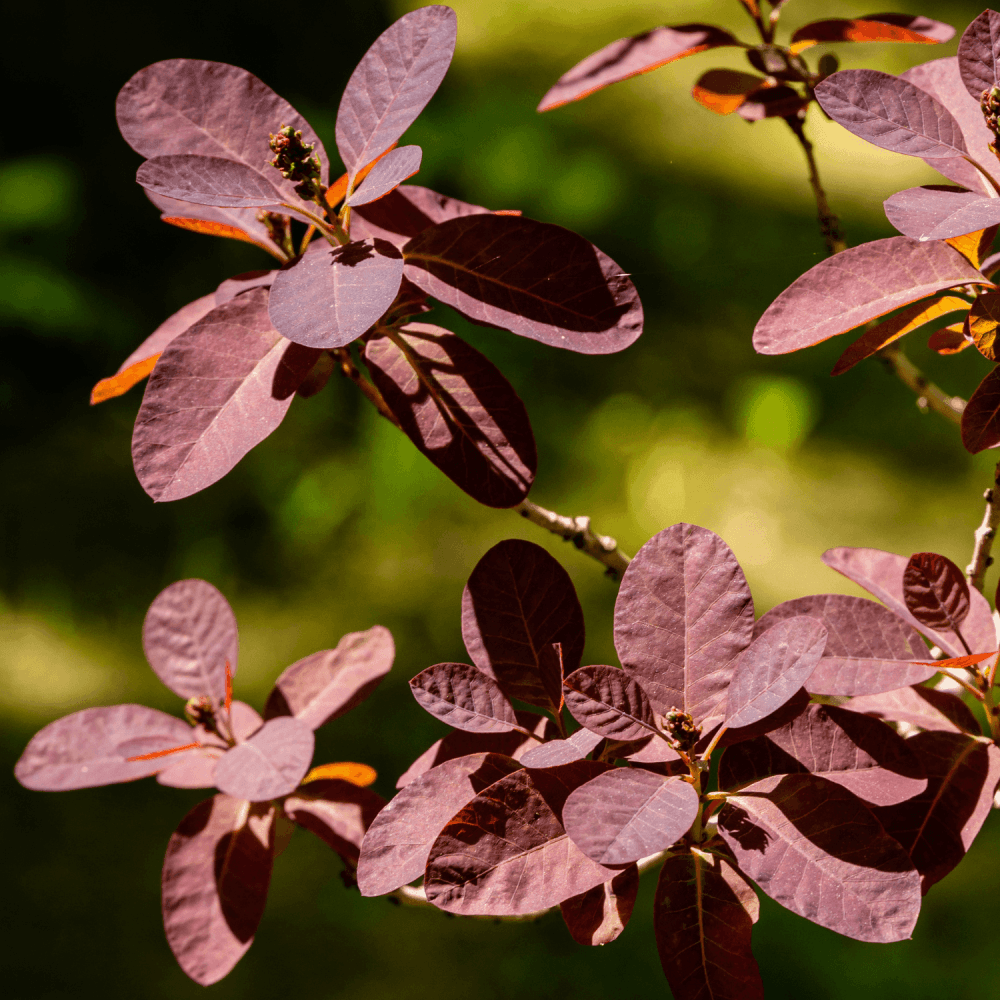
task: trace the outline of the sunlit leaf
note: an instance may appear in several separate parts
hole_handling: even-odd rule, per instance
[[[813,22],[798,29],[792,34],[791,43],[794,51],[799,52],[812,45],[823,42],[885,42],[938,43],[950,41],[956,31],[950,25],[921,16],[883,14],[851,19],[832,19]]]
[[[493,678],[476,667],[458,663],[441,663],[424,670],[409,682],[412,693],[423,709],[451,726],[473,732],[505,732],[517,727],[514,709]]]
[[[228,751],[216,765],[216,786],[224,793],[255,802],[263,801],[286,795],[295,790],[309,769],[314,749],[314,735],[308,725],[293,717],[280,717],[268,721],[251,737]]]
[[[903,598],[908,610],[922,624],[937,631],[951,631],[959,635],[961,626],[970,613],[970,589],[962,570],[950,560],[937,554],[924,552],[913,555],[908,562],[903,575]]]
[[[365,833],[385,805],[384,799],[368,787],[360,787],[353,781],[332,776],[310,781],[308,775],[303,784],[282,802],[282,809],[288,819],[318,836],[351,865],[357,862]],[[326,765],[326,767],[344,767],[345,765]],[[357,768],[365,765],[346,765]]]
[[[346,204],[353,206],[371,203],[383,197],[419,171],[423,152],[419,146],[410,145],[391,150],[379,158],[364,183],[357,187],[347,199]]]
[[[716,69],[707,71],[697,80],[692,91],[694,99],[708,109],[720,115],[726,115],[736,110],[750,94],[767,84],[766,78],[738,71]]]
[[[968,330],[976,347],[984,357],[995,362],[1000,361],[1000,356],[997,351],[997,332],[1000,327],[1000,292],[983,292],[973,303],[968,316]]]
[[[985,196],[976,192],[943,185],[931,185],[904,190],[893,195],[884,202],[884,209],[888,220],[900,233],[920,240],[948,239],[973,233],[1000,224],[1000,198]]]
[[[577,721],[591,731],[603,737],[621,741],[639,740],[657,730],[648,697],[639,684],[624,670],[608,666],[587,666],[576,670],[565,679],[565,692],[566,706]]]
[[[316,781],[336,779],[347,782],[361,788],[371,785],[378,777],[375,769],[366,764],[350,762],[337,762],[318,766],[311,769],[302,780],[301,785]]]
[[[976,718],[962,699],[951,693],[922,686],[912,686],[874,695],[855,697],[844,703],[843,709],[866,714],[890,722],[902,722],[928,730],[979,734],[981,730]]]
[[[973,345],[973,341],[966,331],[965,323],[956,323],[943,328],[932,334],[928,340],[928,347],[939,354],[944,355],[956,354]]]
[[[1000,58],[1000,14],[988,8],[972,21],[965,30],[959,44],[957,58],[962,80],[972,98],[978,102],[984,90],[988,90],[998,83],[997,63]]]
[[[527,749],[520,758],[520,763],[527,768],[544,768],[557,766],[586,758],[602,741],[603,737],[586,729],[581,729],[565,739],[551,740]]]

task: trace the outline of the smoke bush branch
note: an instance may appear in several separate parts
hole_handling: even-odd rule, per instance
[[[997,464],[994,475],[994,485],[983,494],[986,504],[983,521],[974,534],[975,541],[972,559],[966,570],[966,575],[969,585],[982,592],[986,571],[993,562],[991,551],[998,526],[1000,526],[1000,463]]]

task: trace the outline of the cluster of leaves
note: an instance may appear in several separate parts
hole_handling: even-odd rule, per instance
[[[846,349],[831,372],[837,376],[907,334],[932,323],[940,327],[930,335],[930,348],[949,356],[974,345],[987,360],[998,363],[997,331],[1000,326],[1000,292],[992,279],[1000,264],[1000,255],[990,253],[1000,224],[1000,169],[996,148],[1000,61],[1000,14],[988,9],[973,21],[962,35],[957,56],[919,65],[898,76],[867,70],[838,71],[816,87],[816,98],[828,115],[853,133],[882,148],[923,159],[956,185],[930,185],[894,193],[884,204],[887,219],[904,236],[875,241],[848,250],[817,265],[787,288],[760,319],[754,334],[754,347],[762,354],[779,354],[799,350],[869,323],[862,336]],[[1000,369],[994,367],[974,392],[962,414],[962,441],[970,453],[1000,446]],[[904,306],[908,307],[879,322],[872,322]]]
[[[676,998],[764,996],[749,940],[759,907],[751,882],[787,908],[823,926],[862,941],[885,942],[909,938],[925,891],[959,862],[989,812],[1000,776],[1000,748],[983,735],[963,698],[926,682],[954,676],[986,706],[994,735],[997,638],[989,604],[947,559],[927,552],[906,558],[867,549],[832,549],[824,559],[882,601],[820,594],[781,604],[755,622],[749,586],[730,548],[707,529],[678,523],[642,547],[624,575],[614,614],[614,637],[622,666],[581,666],[585,624],[572,584],[558,563],[531,542],[506,540],[487,552],[470,577],[462,598],[462,633],[472,664],[440,663],[409,682],[420,706],[455,729],[423,754],[398,781],[399,793],[371,824],[363,843],[356,877],[364,896],[398,891],[420,877],[427,901],[454,914],[524,916],[559,905],[571,934],[580,944],[606,944],[621,934],[633,910],[640,870],[662,862],[655,900],[655,933],[663,968]],[[934,661],[920,634],[951,658]]]
[[[643,315],[636,289],[618,265],[582,237],[555,225],[522,218],[518,211],[494,212],[404,182],[421,166],[421,148],[395,145],[430,100],[448,69],[456,40],[456,17],[449,7],[428,5],[404,16],[378,38],[355,69],[339,104],[335,140],[347,173],[328,186],[328,155],[314,130],[292,107],[247,71],[221,63],[182,59],[162,61],[140,71],[123,87],[116,104],[124,139],[145,158],[136,178],[167,221],[190,230],[254,242],[280,260],[281,268],[238,276],[174,314],[125,360],[117,374],[94,387],[93,402],[113,397],[150,375],[135,426],[132,449],[137,477],[154,501],[186,497],[214,483],[280,424],[294,396],[318,393],[336,368],[356,381],[384,415],[397,424],[432,462],[476,500],[494,507],[513,507],[525,497],[536,474],[536,447],[526,411],[513,387],[487,358],[445,328],[408,320],[431,309],[430,297],[453,308],[473,322],[588,355],[620,351],[641,335]]]
[[[167,940],[181,968],[203,986],[223,978],[250,947],[265,906],[274,858],[283,850],[296,823],[321,837],[353,870],[364,833],[385,802],[370,786],[377,776],[370,766],[349,761],[312,767],[314,731],[364,701],[391,667],[395,650],[391,634],[380,626],[344,636],[335,649],[316,652],[284,669],[268,697],[262,718],[250,705],[232,698],[232,681],[238,663],[238,631],[233,611],[221,593],[204,580],[192,579],[171,584],[153,600],[143,626],[143,647],[150,666],[169,689],[185,700],[186,721],[145,706],[130,704],[85,709],[52,722],[32,738],[15,768],[15,776],[27,789],[61,791],[132,781],[154,775],[161,785],[184,788],[215,788],[219,791],[189,812],[170,839],[162,868],[162,909]]]

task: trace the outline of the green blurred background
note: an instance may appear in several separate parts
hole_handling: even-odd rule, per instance
[[[347,76],[372,39],[409,5],[177,2],[154,10],[114,1],[97,7],[59,3],[8,8],[1,54],[9,119],[0,143],[0,317],[6,329],[0,377],[0,708],[6,773],[36,728],[80,707],[130,700],[180,710],[142,660],[139,626],[148,603],[169,581],[197,574],[220,586],[236,608],[243,642],[236,694],[260,706],[275,675],[292,660],[378,622],[391,628],[399,649],[394,673],[365,705],[320,734],[316,761],[362,759],[379,768],[381,792],[444,729],[413,704],[405,680],[432,662],[463,658],[458,615],[462,583],[487,547],[514,534],[547,545],[574,576],[588,619],[587,662],[614,662],[610,620],[616,589],[595,564],[508,513],[483,509],[459,492],[338,378],[315,400],[297,401],[282,427],[222,482],[186,501],[155,507],[134,480],[128,446],[140,390],[91,410],[87,392],[169,313],[234,273],[269,264],[258,249],[165,227],[132,179],[139,160],[116,133],[113,97],[132,72],[157,59],[185,56],[234,62],[255,72],[303,112],[333,151],[334,114]],[[689,100],[690,84],[708,67],[741,65],[738,52],[705,53],[540,117],[534,105],[565,68],[612,39],[666,22],[716,21],[751,35],[738,0],[619,4],[608,0],[458,0],[459,46],[452,72],[407,139],[425,148],[420,183],[492,208],[512,208],[583,232],[635,276],[647,313],[645,336],[623,355],[585,358],[435,314],[494,359],[524,396],[538,439],[541,466],[533,499],[568,514],[588,513],[631,554],[654,532],[683,519],[722,533],[746,569],[760,613],[782,600],[818,591],[853,591],[818,559],[830,545],[872,545],[906,553],[933,548],[966,563],[995,457],[965,455],[951,426],[917,411],[912,395],[872,361],[834,381],[827,376],[844,340],[786,358],[757,358],[749,341],[755,320],[778,292],[823,256],[800,154],[782,123],[719,119]],[[276,865],[270,901],[255,945],[215,996],[605,998],[668,996],[652,940],[650,883],[623,938],[600,951],[575,946],[555,913],[530,926],[460,920],[363,899],[341,887],[335,856],[302,831]],[[174,965],[159,924],[159,869],[168,834],[202,794],[140,784],[56,795],[30,793],[2,779],[6,913],[0,956],[5,996],[22,1000],[87,997],[182,998],[201,994]],[[841,939],[765,901],[754,944],[770,997],[995,997],[992,929],[1000,917],[1000,822],[993,816],[969,857],[929,898],[913,942],[877,947]],[[809,120],[832,199],[852,243],[892,235],[879,204],[892,191],[937,177],[918,161],[881,153],[812,115]],[[949,46],[838,46],[844,65],[899,70],[956,51]],[[915,337],[907,351],[950,391],[967,396],[987,369],[975,352],[939,360]],[[866,13],[863,4],[790,0],[784,21]],[[964,26],[980,7],[931,0],[894,6]]]

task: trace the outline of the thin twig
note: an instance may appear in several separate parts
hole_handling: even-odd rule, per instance
[[[974,533],[975,542],[972,560],[965,570],[968,584],[982,593],[986,571],[994,561],[991,555],[991,550],[998,526],[1000,526],[1000,462],[995,470],[993,487],[985,491],[983,497],[986,502],[986,507],[981,525]]]
[[[817,208],[819,226],[829,254],[836,254],[848,248],[839,225],[839,219],[830,209],[825,191],[821,183],[811,141],[805,136],[803,119],[794,114],[784,119],[797,139],[805,154],[809,171],[809,180],[812,187]]]
[[[632,559],[619,549],[617,542],[613,537],[596,534],[591,527],[590,518],[586,516],[568,517],[548,510],[529,500],[524,500],[512,509],[531,522],[568,541],[572,541],[576,548],[608,567],[608,574],[620,579]]]
[[[400,424],[377,388],[365,378],[354,363],[349,348],[344,347],[336,349],[332,352],[338,360],[342,374],[351,379],[382,416],[399,429]]]
[[[881,349],[875,356],[881,360],[888,370],[892,372],[917,395],[917,406],[924,412],[933,411],[944,417],[956,426],[960,427],[966,401],[960,397],[950,396],[929,380],[903,352],[896,342]]]

